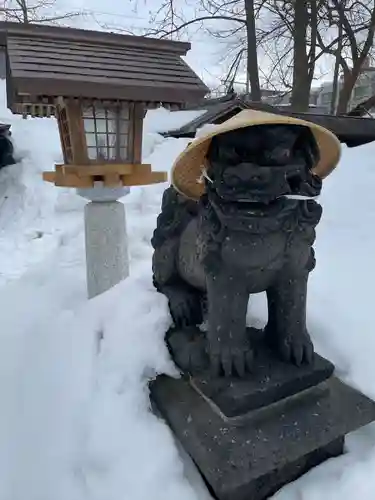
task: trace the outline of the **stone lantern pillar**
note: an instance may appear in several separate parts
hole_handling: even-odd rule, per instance
[[[130,192],[130,187],[109,188],[102,186],[96,186],[90,189],[77,189],[77,193],[89,201],[84,208],[86,267],[88,298],[92,298],[104,292],[117,284],[129,275],[129,263],[125,208],[123,203],[118,200]]]

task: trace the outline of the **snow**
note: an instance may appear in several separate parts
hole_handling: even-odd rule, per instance
[[[165,184],[135,189],[125,198],[130,243],[131,277],[108,292],[90,301],[86,299],[85,268],[82,211],[85,202],[70,190],[60,189],[41,181],[41,171],[50,169],[62,158],[54,119],[22,119],[13,116],[3,107],[0,118],[11,125],[20,163],[0,172],[0,301],[1,307],[0,394],[0,500],[148,500],[209,500],[209,495],[192,463],[174,440],[167,425],[151,411],[146,382],[158,372],[178,376],[163,343],[163,334],[170,323],[166,300],[153,289],[151,281],[151,237]],[[375,144],[345,150],[339,168],[326,180],[321,200],[325,214],[317,232],[317,267],[311,277],[308,310],[310,328],[317,350],[336,364],[338,376],[375,399],[375,379],[372,287],[375,247],[375,211],[373,200]],[[277,500],[351,500],[356,497],[366,500],[375,499],[375,425],[370,425],[348,436],[346,455],[325,463],[275,495]],[[164,139],[151,127],[145,131],[143,157],[156,170],[169,170],[174,158],[187,146],[188,139]],[[249,323],[263,325],[266,318],[265,296],[259,294],[250,302]]]
[[[176,130],[189,123],[207,112],[207,110],[170,111],[160,106],[159,108],[148,111],[144,121],[144,129],[146,133],[164,133]]]

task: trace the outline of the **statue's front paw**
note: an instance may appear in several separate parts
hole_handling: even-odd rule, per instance
[[[278,339],[278,348],[281,356],[284,361],[300,366],[304,363],[307,364],[311,364],[314,356],[314,347],[310,337],[307,331],[295,333],[289,333],[284,335],[280,335]]]
[[[167,336],[167,344],[173,359],[177,365],[183,372],[187,372],[193,375],[199,374],[199,373],[208,369],[208,363],[209,363],[206,351],[206,344],[204,335],[197,327],[188,327],[190,328],[178,329],[172,329]]]
[[[202,324],[202,312],[201,299],[200,295],[185,291],[176,290],[169,298],[169,309],[175,326],[180,328],[190,326]]]
[[[254,354],[249,342],[245,339],[242,341],[235,342],[232,338],[226,342],[213,340],[208,343],[208,352],[210,360],[210,364],[212,375],[216,377],[223,375],[227,377],[234,376],[244,377],[247,372],[251,372],[253,363]]]

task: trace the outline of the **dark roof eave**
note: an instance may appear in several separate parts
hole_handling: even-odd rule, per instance
[[[263,103],[255,103],[249,102],[248,104],[251,109],[256,109],[262,111],[267,111],[277,114],[291,116],[315,123],[324,127],[329,130],[337,136],[341,143],[345,143],[349,147],[355,147],[375,141],[375,128],[370,118],[363,118],[344,115],[338,115],[314,114],[299,112],[294,112],[290,110],[285,110]]]
[[[207,109],[208,112],[218,106],[225,106],[232,107],[236,105],[241,105],[245,108],[249,107],[244,100],[236,96],[226,95],[220,98],[206,98],[201,101],[191,105],[187,106],[186,110],[200,110]]]
[[[185,134],[190,136],[196,132],[197,128],[216,120],[223,115],[227,114],[233,110],[238,107],[242,109],[247,109],[248,107],[246,103],[240,100],[233,100],[224,108],[222,108],[216,112],[208,107],[206,112],[182,126],[177,129],[170,130],[166,133],[172,137],[177,134],[180,136]],[[188,111],[192,110],[190,107]]]
[[[375,141],[375,128],[372,119],[347,116],[319,115],[312,114],[282,111],[271,106],[255,105],[251,102],[249,108],[264,110],[273,112],[277,114],[293,116],[304,120],[316,123],[328,129],[337,136],[341,143],[345,144],[350,148],[361,146]],[[177,129],[169,131],[162,135],[172,137],[194,137],[197,129],[201,124],[196,124],[194,120]],[[207,113],[198,118],[204,118]],[[209,118],[212,119],[211,115]]]
[[[33,97],[38,96],[47,96],[56,97],[60,96],[67,97],[119,100],[157,102],[162,102],[179,104],[187,101],[196,100],[202,97],[208,92],[208,88],[204,85],[178,86],[174,84],[163,84],[163,86],[151,85],[143,86],[138,84],[130,85],[125,83],[120,85],[107,84],[103,83],[71,81],[65,79],[59,80],[54,79],[49,80],[36,78],[14,78],[13,82],[18,93],[28,94]]]
[[[375,141],[375,128],[370,118],[363,118],[344,115],[324,115],[289,112],[290,113],[284,112],[281,114],[288,114],[320,125],[328,129],[332,132],[339,138],[340,142],[344,143],[349,147],[355,147]]]
[[[191,44],[187,42],[172,41],[141,36],[119,34],[102,31],[97,31],[55,26],[33,23],[26,24],[0,21],[0,44],[5,44],[7,37],[15,36],[28,37],[26,38],[35,37],[46,39],[91,43],[104,45],[133,47],[140,49],[159,50],[184,56],[191,48]]]

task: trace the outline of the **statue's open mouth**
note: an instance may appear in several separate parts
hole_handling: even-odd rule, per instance
[[[289,192],[283,193],[278,193],[271,197],[269,193],[261,195],[255,195],[252,193],[234,193],[221,187],[223,188],[218,190],[210,188],[209,198],[216,211],[225,213],[229,216],[244,218],[257,219],[270,218],[274,217],[278,214],[293,210],[296,205],[303,200],[310,200],[315,199],[319,196],[313,192],[312,195],[297,194],[293,194]]]
[[[217,213],[223,213],[236,218],[252,218],[250,219],[268,218],[272,217],[288,208],[287,205],[293,205],[293,201],[288,202],[284,197],[282,197],[268,201],[267,203],[258,201],[250,200],[244,198],[232,199],[228,198],[224,199],[216,194],[210,197],[210,201]]]
[[[319,198],[319,195],[312,196],[297,194],[290,194],[286,195],[282,195],[282,198],[285,198],[295,200],[315,200]]]
[[[224,203],[237,204],[239,208],[245,205],[251,205],[255,208],[264,209],[273,205],[280,203],[280,200],[304,200],[315,199],[320,195],[321,187],[321,180],[312,176],[308,179],[300,179],[299,182],[289,182],[288,178],[280,176],[270,179],[268,183],[258,184],[250,182],[240,184],[236,186],[231,186],[222,181],[217,182],[213,181],[207,187],[209,192]]]
[[[266,206],[275,205],[280,199],[301,200],[315,200],[319,198],[319,195],[314,196],[310,196],[297,194],[282,194],[276,198],[269,201],[261,201],[244,198],[239,198],[234,200],[230,200],[227,198],[222,198],[224,202],[227,202],[236,204],[236,203],[242,206],[247,204],[255,208],[263,208]]]
[[[207,172],[203,171],[203,176],[206,180],[207,193],[213,193],[224,202],[243,204],[253,203],[262,204],[264,207],[282,198],[287,198],[297,200],[314,199],[320,194],[321,186],[321,180],[317,178],[305,168],[300,167],[281,168],[277,168],[250,166],[246,164],[241,164],[237,167],[227,167],[218,171],[216,175],[210,176]]]
[[[265,193],[260,191],[253,190],[243,191],[222,188],[212,190],[218,199],[220,199],[222,203],[227,204],[238,205],[238,208],[242,208],[250,206],[254,209],[265,209],[280,203],[280,199],[292,194],[287,190],[284,192],[276,189],[273,193],[269,191]]]

